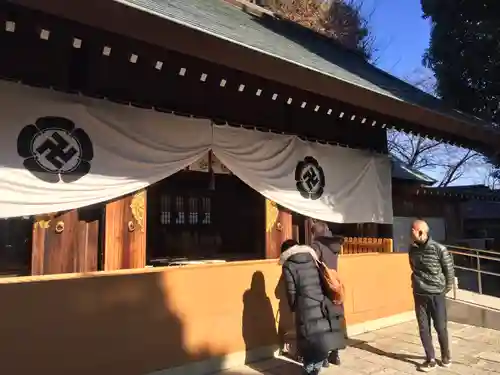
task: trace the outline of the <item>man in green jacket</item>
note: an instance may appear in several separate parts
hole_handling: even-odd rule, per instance
[[[411,233],[413,242],[409,251],[409,257],[412,274],[412,286],[414,295],[416,316],[418,323],[420,336],[426,355],[426,360],[420,367],[421,371],[428,372],[436,367],[436,360],[431,333],[431,319],[437,333],[441,351],[441,365],[448,368],[451,364],[451,357],[447,327],[446,294],[452,289],[454,281],[454,272],[453,259],[446,247],[431,239],[429,235],[429,228],[426,222],[422,220],[417,220],[412,224]]]

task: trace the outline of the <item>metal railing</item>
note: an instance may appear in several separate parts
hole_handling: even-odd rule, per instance
[[[475,273],[476,275],[478,293],[483,295],[483,275],[486,275],[500,277],[500,272],[485,269],[487,265],[492,263],[498,266],[497,267],[500,271],[500,252],[496,252],[488,250],[475,249],[451,245],[446,245],[450,253],[453,254],[454,262],[454,268],[457,270],[461,270]]]

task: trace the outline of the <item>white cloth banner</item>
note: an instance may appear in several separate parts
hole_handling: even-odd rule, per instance
[[[392,223],[391,163],[388,157],[376,155],[363,151],[303,141],[296,137],[224,126],[214,126],[214,139],[213,152],[228,169],[242,180],[267,198],[291,210],[310,217],[330,222],[347,223],[361,223],[365,222]]]
[[[0,81],[0,214],[1,218],[41,214],[73,209],[110,200],[146,187],[187,167],[206,156],[210,150],[234,174],[263,195],[281,205],[306,216],[332,222],[351,223],[368,222],[391,223],[392,217],[390,160],[386,157],[372,155],[366,152],[303,141],[296,137],[223,126],[211,126],[209,120],[191,119],[128,106]]]
[[[0,81],[0,217],[25,216],[73,209],[109,200],[136,191],[162,179],[190,165],[208,152],[212,141],[212,128],[209,120],[192,119],[76,96]]]

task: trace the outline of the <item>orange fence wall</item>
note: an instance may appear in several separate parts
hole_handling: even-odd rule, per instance
[[[283,295],[277,287],[281,272],[280,267],[273,260],[173,268],[119,271],[89,275],[59,275],[30,278],[5,279],[0,281],[0,361],[2,373],[21,375],[43,374],[60,375],[98,375],[103,374],[138,375],[199,360],[277,343],[276,320],[285,320],[285,313],[279,314],[277,309],[286,305]],[[339,268],[347,288],[346,313],[349,325],[411,310],[408,263],[404,254],[364,254],[341,257]]]
[[[413,309],[413,299],[411,289],[410,271],[407,254],[390,253],[386,254],[371,253],[365,254],[345,255],[340,257],[339,266],[339,271],[346,288],[345,312],[348,325],[360,323],[390,316],[409,311]]]

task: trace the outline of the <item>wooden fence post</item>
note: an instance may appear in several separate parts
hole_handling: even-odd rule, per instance
[[[393,240],[389,238],[385,239],[384,240],[384,253],[392,253],[393,251]]]

